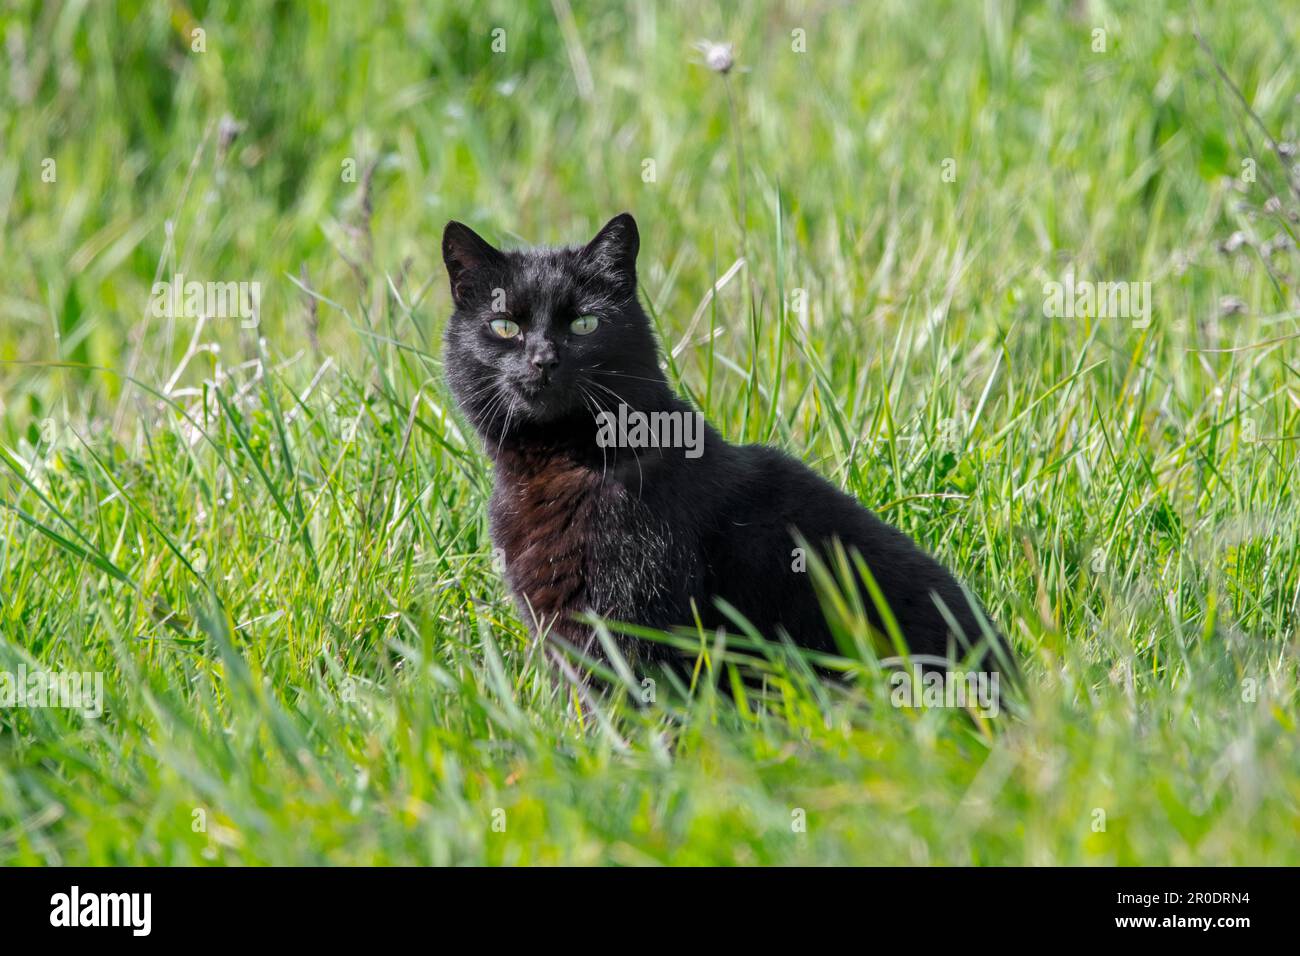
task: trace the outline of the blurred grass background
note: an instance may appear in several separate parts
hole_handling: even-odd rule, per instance
[[[0,665],[103,671],[107,712],[93,722],[59,710],[0,709],[0,860],[13,863],[1297,863],[1296,639],[1300,562],[1296,518],[1296,51],[1300,12],[1292,3],[885,3],[585,4],[553,3],[6,3],[0,88]],[[623,208],[642,225],[641,290],[671,351],[671,374],[729,438],[783,444],[940,554],[982,593],[1025,661],[1029,694],[989,730],[949,712],[896,710],[878,678],[828,690],[778,661],[762,694],[725,679],[638,711],[619,694],[577,706],[577,691],[547,672],[493,572],[483,510],[491,473],[450,412],[437,346],[449,307],[437,239],[452,217],[503,243],[579,242]],[[262,283],[260,324],[151,316],[151,284],[173,277]],[[1151,323],[1043,315],[1044,284],[1069,272],[1096,280],[1152,283]],[[700,39],[734,42],[736,67],[724,77],[703,65]],[[1274,149],[1192,34],[1197,28],[1278,148]],[[727,666],[708,636],[705,667]]]

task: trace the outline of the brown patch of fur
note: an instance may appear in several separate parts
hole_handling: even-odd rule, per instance
[[[584,631],[572,621],[572,615],[587,610],[587,575],[586,530],[592,518],[595,503],[593,495],[600,478],[588,468],[561,457],[514,454],[498,462],[501,471],[494,537],[504,552],[507,575],[512,589],[524,600],[542,627],[551,626],[559,634],[574,638]]]

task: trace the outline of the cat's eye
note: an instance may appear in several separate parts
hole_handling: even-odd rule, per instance
[[[574,320],[571,324],[570,328],[573,333],[579,335],[586,335],[595,331],[599,323],[598,317],[591,315],[584,315]]]
[[[501,318],[491,320],[490,327],[496,336],[502,338],[509,339],[518,335],[520,331],[518,324],[509,319]]]

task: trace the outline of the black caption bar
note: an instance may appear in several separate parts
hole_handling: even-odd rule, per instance
[[[585,934],[602,928],[680,941],[686,913],[697,932],[716,932],[728,940],[830,921],[871,938],[1003,938],[1028,930],[1050,930],[1072,939],[1093,935],[1154,937],[1198,934],[1218,940],[1262,929],[1276,932],[1293,924],[1297,881],[1296,870],[1160,869],[825,869],[497,870],[475,869],[66,869],[0,870],[0,922],[7,941],[77,936],[80,943],[95,937],[128,945],[218,938],[329,944],[374,943],[396,932],[419,932],[434,942],[444,933],[474,930],[496,946],[513,937],[533,943],[562,927]]]

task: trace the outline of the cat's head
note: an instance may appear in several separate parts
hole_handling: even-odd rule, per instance
[[[441,241],[455,310],[446,330],[444,356],[447,377],[459,405],[481,433],[497,438],[515,428],[591,418],[599,411],[615,409],[621,400],[636,407],[651,387],[662,387],[655,338],[648,319],[637,300],[636,265],[639,237],[635,220],[626,212],[613,218],[585,246],[504,251],[495,248],[463,224],[449,221]]]

